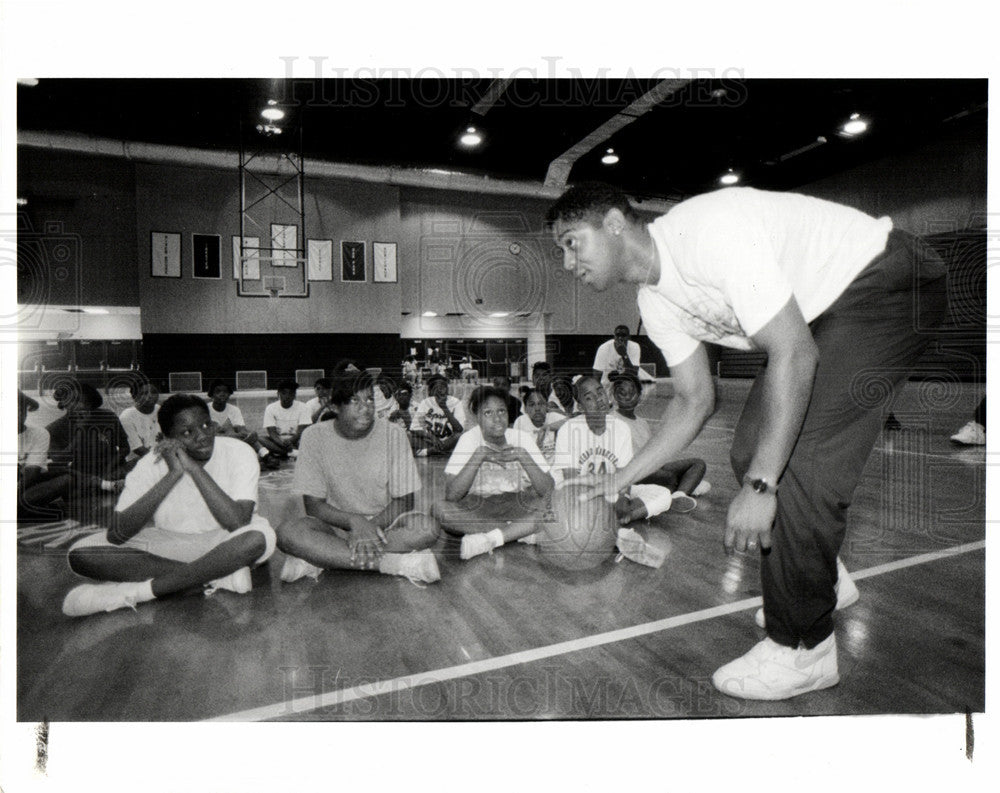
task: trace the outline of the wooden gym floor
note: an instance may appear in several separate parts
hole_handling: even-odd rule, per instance
[[[316,582],[280,583],[281,552],[253,573],[253,593],[181,598],[71,621],[60,613],[61,599],[78,580],[67,568],[63,551],[19,546],[17,616],[17,718],[21,721],[387,720],[631,719],[856,714],[925,714],[985,711],[985,448],[955,448],[947,438],[970,417],[983,388],[966,384],[945,394],[916,382],[909,384],[894,406],[905,432],[883,432],[856,495],[842,557],[858,583],[862,600],[837,618],[841,684],[780,703],[747,703],[714,692],[709,678],[716,667],[745,651],[763,636],[752,620],[759,601],[758,559],[752,555],[725,556],[720,543],[727,505],[736,488],[728,463],[728,442],[750,381],[720,381],[717,411],[690,450],[707,461],[712,490],[691,514],[660,516],[648,529],[652,540],[670,546],[669,557],[658,571],[625,561],[585,574],[554,573],[540,563],[533,547],[516,544],[467,562],[460,561],[455,539],[438,542],[442,581],[422,589],[398,577],[328,571]],[[442,492],[444,460],[420,460],[428,499]],[[662,410],[662,394],[645,402],[640,412],[652,418]]]

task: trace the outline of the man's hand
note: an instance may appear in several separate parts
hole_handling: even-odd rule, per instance
[[[367,570],[377,569],[382,555],[386,538],[382,528],[359,515],[350,517],[350,533],[348,539],[348,544],[351,551],[351,563],[356,567]]]
[[[772,493],[757,493],[744,486],[732,502],[728,510],[726,531],[724,537],[724,546],[727,554],[731,555],[737,551],[755,550],[758,546],[762,549],[771,548],[771,529],[776,515],[776,496]]]
[[[557,489],[569,486],[585,486],[590,489],[580,495],[580,500],[589,500],[603,496],[608,503],[617,503],[621,492],[629,486],[622,482],[617,473],[603,475],[591,474],[567,476],[561,484],[557,485]]]

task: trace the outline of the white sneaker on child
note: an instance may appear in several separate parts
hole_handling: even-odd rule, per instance
[[[841,559],[837,556],[837,563],[838,577],[835,587],[837,598],[835,610],[843,610],[855,604],[861,596],[858,589]],[[763,608],[759,608],[755,614],[755,623],[762,628],[766,628],[766,621]]]
[[[697,504],[696,498],[679,491],[672,494],[670,510],[675,513],[682,514],[692,511],[696,508]]]
[[[695,498],[698,498],[710,492],[712,486],[710,482],[706,480],[702,480],[693,490],[690,495]]]
[[[487,532],[462,535],[460,549],[460,559],[467,560],[486,553],[492,553],[496,545],[492,537],[491,538]]]
[[[210,582],[204,593],[206,597],[210,596],[221,590],[226,590],[241,594],[249,592],[252,590],[251,576],[249,567],[244,567],[228,575]]]
[[[619,528],[617,535],[617,547],[621,556],[637,563],[655,568],[661,567],[666,557],[666,551],[645,541],[640,534],[631,528]]]
[[[756,700],[782,700],[805,693],[830,687],[838,683],[837,651],[835,635],[831,635],[812,649],[786,647],[767,638],[755,645],[748,653],[721,667],[713,674],[712,682],[719,691],[733,697]]]
[[[431,550],[424,550],[401,554],[389,553],[383,554],[380,564],[379,571],[385,574],[398,575],[406,578],[416,585],[423,583],[432,583],[440,580],[440,574],[436,558]]]
[[[68,592],[62,604],[62,611],[66,616],[77,617],[93,614],[103,611],[108,612],[123,608],[130,608],[136,611],[136,605],[139,601],[136,589],[139,585],[134,582],[104,582],[100,583],[79,585]]]
[[[300,558],[289,555],[286,558],[280,574],[280,579],[282,582],[289,583],[296,581],[304,577],[308,577],[316,581],[323,570],[319,567],[307,562]]]

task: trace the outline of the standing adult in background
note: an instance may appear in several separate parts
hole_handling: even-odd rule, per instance
[[[735,697],[780,700],[839,682],[833,613],[836,606],[837,554],[845,536],[846,512],[891,400],[876,404],[866,393],[866,381],[899,388],[944,317],[946,268],[939,258],[909,235],[893,229],[891,218],[876,219],[851,208],[815,198],[743,188],[724,189],[684,201],[650,224],[643,222],[620,190],[592,183],[569,189],[549,211],[547,220],[564,255],[563,266],[599,292],[617,282],[636,284],[642,321],[670,367],[674,392],[657,433],[629,464],[608,477],[590,477],[596,495],[615,494],[653,472],[690,444],[714,409],[714,382],[703,342],[767,352],[769,362],[752,387],[734,435],[730,461],[741,487],[729,508],[724,543],[728,552],[761,549],[761,572],[767,639],[713,674],[715,687]]]
[[[614,329],[613,338],[603,343],[598,347],[593,364],[594,375],[600,379],[603,386],[610,392],[610,377],[612,373],[628,372],[637,373],[641,357],[641,349],[638,343],[630,340],[630,332],[628,326],[621,324]]]

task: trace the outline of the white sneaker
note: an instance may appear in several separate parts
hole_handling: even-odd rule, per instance
[[[251,576],[249,567],[244,567],[228,575],[210,582],[204,593],[206,597],[213,595],[219,590],[225,590],[242,594],[250,592],[252,588]]]
[[[967,423],[954,435],[949,439],[956,444],[981,446],[986,444],[986,434],[984,426],[973,420]]]
[[[617,540],[616,545],[621,556],[639,564],[655,568],[661,567],[666,557],[666,552],[658,547],[651,544],[644,540],[640,534],[631,528],[619,528],[617,534]]]
[[[486,532],[462,535],[460,550],[460,559],[467,560],[486,553],[491,553],[496,546],[493,540]]]
[[[682,514],[692,511],[696,508],[697,504],[696,498],[679,491],[672,494],[670,510],[675,513]]]
[[[68,616],[75,617],[88,615],[104,611],[108,612],[123,608],[129,608],[136,610],[138,599],[135,592],[136,584],[132,582],[106,582],[94,584],[83,584],[72,589],[66,596],[62,605],[62,612]]]
[[[693,490],[690,495],[696,498],[698,498],[710,492],[712,486],[710,482],[706,480],[702,480]]]
[[[855,604],[860,599],[860,593],[843,562],[837,556],[837,563],[838,577],[835,587],[837,598],[835,610],[843,610]],[[759,608],[755,614],[755,623],[762,628],[767,627],[763,608]]]
[[[323,570],[319,567],[312,564],[300,558],[289,555],[286,558],[280,574],[280,579],[282,582],[289,583],[299,580],[300,578],[307,577],[316,581]]]
[[[391,553],[383,554],[379,569],[382,573],[401,576],[406,578],[416,585],[423,583],[432,583],[440,580],[440,574],[436,558],[431,550],[415,551],[405,554],[395,554]]]
[[[712,682],[719,691],[733,697],[756,700],[781,700],[836,685],[839,681],[835,635],[831,635],[813,649],[793,648],[781,645],[768,638],[760,642],[746,654],[721,667],[713,674]]]

